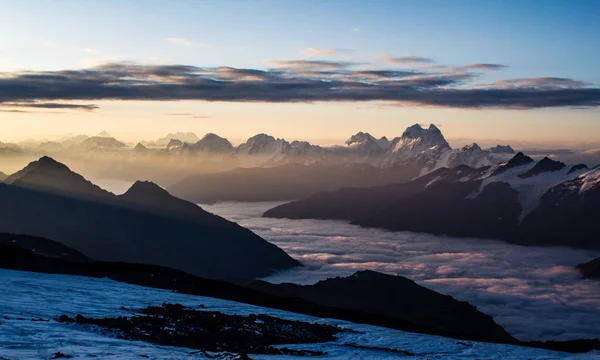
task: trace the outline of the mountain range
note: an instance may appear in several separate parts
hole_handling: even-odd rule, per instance
[[[475,168],[464,165],[451,168],[442,168],[408,182],[365,188],[345,188],[330,192],[325,192],[276,207],[265,212],[264,216],[270,217],[299,219],[303,218],[347,220],[354,224],[369,227],[377,227],[397,231],[410,231],[468,237],[496,238],[526,245],[559,245],[579,247],[600,248],[596,234],[600,231],[600,225],[596,220],[600,214],[600,168],[589,169],[583,164],[571,166],[546,158],[536,161],[519,152],[508,161],[497,165]]]
[[[0,210],[0,231],[50,238],[76,250],[95,260],[137,262],[168,266],[210,278],[237,279],[265,276],[275,271],[297,266],[298,262],[281,250],[243,227],[207,212],[196,205],[174,197],[154,183],[137,181],[126,193],[118,196],[102,189],[72,171],[67,166],[48,157],[42,157],[6,179],[0,186],[0,200],[4,205]]]

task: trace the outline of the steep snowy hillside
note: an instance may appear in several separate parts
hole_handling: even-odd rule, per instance
[[[105,279],[95,279],[77,276],[53,275],[4,270],[0,270],[0,287],[4,290],[0,300],[0,357],[4,359],[50,359],[60,354],[77,359],[97,358],[108,359],[142,358],[161,359],[204,359],[209,357],[200,351],[184,348],[153,345],[147,342],[118,339],[84,326],[60,323],[54,320],[62,315],[73,317],[79,314],[89,317],[134,316],[133,311],[151,305],[157,306],[163,303],[180,304],[191,309],[213,311],[236,315],[264,314],[283,319],[334,325],[355,331],[337,334],[337,340],[328,343],[285,345],[289,349],[302,349],[327,352],[320,358],[335,359],[397,359],[404,352],[410,352],[415,359],[556,359],[599,359],[600,355],[592,353],[578,355],[507,345],[499,345],[466,341],[460,341],[434,336],[429,336],[333,320],[323,319],[211,298],[188,295],[124,284]],[[251,359],[301,359],[296,356],[250,355]]]

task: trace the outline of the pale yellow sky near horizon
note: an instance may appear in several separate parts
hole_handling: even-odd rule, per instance
[[[576,148],[597,147],[600,142],[600,109],[476,110],[443,108],[401,107],[378,103],[251,103],[184,101],[154,102],[119,101],[94,101],[100,108],[95,111],[68,111],[50,110],[46,112],[0,112],[0,124],[3,128],[0,142],[18,142],[29,138],[53,140],[69,134],[80,134],[93,135],[105,130],[122,141],[135,142],[142,140],[152,140],[174,132],[194,132],[199,136],[211,132],[227,138],[234,144],[242,142],[249,137],[258,133],[265,133],[288,140],[306,140],[322,145],[338,144],[359,131],[368,132],[377,137],[386,136],[390,138],[401,135],[405,128],[415,123],[426,124],[433,123],[439,126],[445,136],[453,146],[460,146],[471,141],[494,142],[530,144],[546,144],[550,147],[565,146]]]

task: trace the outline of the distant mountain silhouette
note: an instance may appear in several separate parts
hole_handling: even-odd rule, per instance
[[[6,173],[0,172],[0,182],[2,182],[9,176],[5,174]]]
[[[268,275],[274,271],[296,266],[300,264],[280,249],[241,226],[209,213],[192,203],[174,197],[153,183],[137,182],[123,195],[117,196],[98,188],[60,163],[46,157],[30,164],[24,169],[11,176],[11,182],[0,184],[0,200],[5,204],[0,210],[0,232],[18,233],[51,238],[94,259],[110,261],[140,262],[168,266],[206,277],[226,279],[253,278]]]
[[[457,236],[491,238],[501,239],[525,245],[557,245],[594,248],[600,248],[600,244],[596,234],[600,233],[600,222],[596,220],[600,214],[600,169],[587,170],[587,166],[569,170],[563,163],[545,159],[536,162],[519,152],[508,162],[497,166],[475,169],[465,166],[438,170],[409,182],[369,188],[347,188],[332,192],[320,193],[307,198],[278,206],[265,212],[266,217],[299,219],[304,218],[348,220],[353,224],[369,227],[377,227],[397,231],[412,231]]]
[[[350,186],[361,187],[381,185],[402,181],[407,181],[418,175],[420,169],[397,167],[383,169],[367,164],[324,164],[320,163],[311,165],[297,164],[290,164],[268,168],[240,168],[218,173],[193,175],[168,187],[169,192],[179,197],[198,203],[213,203],[219,201],[271,201],[296,199],[306,197],[322,191],[333,190]]]
[[[557,161],[552,160],[547,157],[545,157],[537,163],[534,167],[524,173],[519,175],[520,178],[526,178],[538,175],[545,172],[551,172],[558,171],[566,167],[564,163]]]
[[[72,196],[91,198],[107,198],[113,195],[88,181],[80,175],[72,171],[66,166],[47,156],[43,156],[39,160],[31,162],[23,169],[7,177],[3,183],[26,188]]]

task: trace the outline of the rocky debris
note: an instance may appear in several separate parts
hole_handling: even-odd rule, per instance
[[[57,321],[63,323],[74,323],[85,326],[93,331],[103,330],[123,339],[143,341],[159,345],[183,347],[210,352],[230,352],[244,354],[292,355],[301,356],[321,356],[326,354],[318,351],[292,349],[274,346],[288,344],[309,344],[334,341],[342,329],[328,325],[286,320],[261,314],[251,314],[246,316],[225,314],[217,311],[192,310],[181,305],[163,303],[162,306],[151,306],[138,311],[139,315],[130,317],[100,318],[90,318],[80,315],[73,318],[66,315],[60,316]]]

